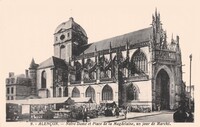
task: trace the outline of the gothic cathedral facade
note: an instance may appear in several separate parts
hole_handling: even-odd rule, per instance
[[[119,106],[126,105],[139,105],[148,106],[154,111],[159,103],[162,109],[172,109],[181,101],[184,88],[182,78],[182,67],[181,52],[179,44],[179,35],[175,39],[171,38],[171,42],[167,42],[167,35],[165,30],[163,30],[160,18],[160,14],[156,11],[152,18],[152,23],[150,27],[139,30],[122,35],[96,42],[92,43],[88,43],[88,38],[84,29],[71,18],[66,22],[61,23],[56,29],[54,35],[54,56],[37,65],[33,59],[29,69],[29,75],[32,80],[31,94],[44,98],[55,97],[63,97],[67,96],[75,98],[91,97],[93,101],[97,104],[113,102],[117,103]]]

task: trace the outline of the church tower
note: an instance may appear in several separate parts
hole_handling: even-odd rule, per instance
[[[35,63],[34,59],[32,59],[29,69],[29,76],[31,79],[31,95],[36,95],[37,93],[37,92],[36,88],[37,90],[36,85],[37,77],[36,79],[37,75],[37,70],[38,64]]]
[[[88,40],[87,35],[85,31],[80,25],[73,21],[75,20],[71,17],[68,21],[61,23],[56,29],[54,35],[54,56],[65,60],[65,61],[69,62],[69,58],[70,59],[75,56],[79,55],[81,53],[80,48],[83,44],[84,45],[88,43]]]

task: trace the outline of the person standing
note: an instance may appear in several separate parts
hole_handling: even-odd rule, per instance
[[[194,122],[194,117],[191,111],[191,110],[188,109],[187,113],[186,111],[187,115],[186,122]]]
[[[156,105],[158,106],[157,107],[158,111],[160,111],[161,107],[160,103]]]
[[[83,109],[82,113],[83,111],[83,122],[87,122],[87,116],[88,110],[84,105]]]
[[[117,119],[119,116],[119,107],[116,107],[115,112]]]
[[[178,109],[173,115],[174,122],[186,122],[187,116],[187,115],[184,108],[180,107]]]
[[[127,107],[124,108],[124,114],[126,120],[127,118]]]

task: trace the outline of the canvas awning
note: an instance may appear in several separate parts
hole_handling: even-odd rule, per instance
[[[75,103],[93,103],[92,99],[89,97],[86,97],[82,98],[72,98],[70,99],[74,100]]]
[[[28,103],[27,100],[6,100],[6,104],[19,104],[17,105],[27,104]]]
[[[73,100],[69,97],[60,97],[58,98],[47,98],[35,99],[21,100],[9,100],[5,103],[9,103],[21,105],[30,105],[45,104],[56,104],[61,103],[70,104],[74,104],[74,100]]]

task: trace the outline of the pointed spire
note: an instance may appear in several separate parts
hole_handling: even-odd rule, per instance
[[[97,64],[97,57],[98,55],[96,45],[95,46],[95,54],[94,52],[95,56],[95,61]]]
[[[105,51],[103,49],[102,52],[103,58],[105,54]]]
[[[127,59],[129,56],[129,42],[127,41],[126,47],[127,53],[126,52],[127,55]]]
[[[33,57],[31,63],[31,64],[35,64],[35,61]]]
[[[155,17],[157,17],[157,8],[156,6],[155,13]]]
[[[97,48],[95,44],[95,52],[97,52]]]
[[[171,42],[174,42],[173,35],[173,34],[172,32]]]
[[[110,43],[110,47],[109,52],[110,56],[110,60],[112,60],[112,50],[111,41]]]
[[[37,63],[36,65],[35,61],[33,57],[29,68],[30,69],[36,69],[37,67]]]
[[[177,44],[179,44],[179,38],[178,34],[176,38]]]
[[[127,40],[126,45],[126,49],[129,49],[129,42]]]
[[[179,36],[178,35],[176,36],[177,46],[177,47],[180,52],[179,40]]]
[[[155,24],[155,17],[153,13],[152,15],[152,23],[149,25],[152,25],[154,28]]]
[[[111,42],[110,41],[110,51],[112,48]]]
[[[155,18],[153,13],[152,16],[152,21],[155,21]]]

